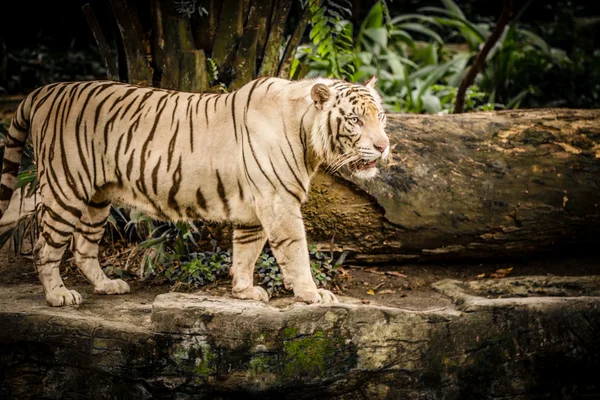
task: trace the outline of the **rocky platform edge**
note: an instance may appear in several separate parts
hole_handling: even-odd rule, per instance
[[[447,280],[436,283],[433,288],[452,299],[455,305],[435,309],[409,310],[369,304],[348,298],[333,306],[310,306],[282,300],[267,304],[220,297],[175,293],[160,294],[154,299],[151,293],[113,297],[88,296],[87,304],[79,308],[52,309],[44,305],[41,290],[35,285],[13,285],[0,287],[0,398],[19,399],[35,398],[136,399],[165,398],[189,399],[246,397],[250,398],[427,399],[492,398],[521,399],[544,398],[594,398],[600,394],[600,299],[597,295],[600,277],[558,278],[536,277],[471,283]],[[570,297],[544,296],[544,292],[556,294],[555,288],[567,287]],[[484,292],[495,298],[482,297]]]

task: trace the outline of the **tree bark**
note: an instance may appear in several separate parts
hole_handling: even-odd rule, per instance
[[[144,32],[135,10],[127,0],[110,0],[114,16],[118,27],[118,31],[121,36],[127,69],[127,81],[131,83],[143,86],[151,86],[152,82],[153,72],[149,66],[146,57],[144,41]]]
[[[316,177],[304,212],[309,241],[322,248],[351,251],[356,261],[371,262],[498,257],[516,257],[568,247],[572,250],[598,242],[600,231],[600,110],[546,109],[476,113],[442,116],[389,114],[387,129],[394,159],[388,166],[381,167],[379,176],[372,181],[360,181],[345,175],[332,177],[320,174]]]

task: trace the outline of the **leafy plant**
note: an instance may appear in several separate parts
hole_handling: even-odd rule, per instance
[[[353,52],[352,25],[343,18],[351,16],[352,3],[348,0],[325,0],[322,4],[322,0],[308,0],[311,14],[311,30],[309,36],[313,47],[304,47],[300,53],[307,55],[313,62],[311,69],[327,76],[347,79],[352,76],[355,71],[355,57]],[[296,62],[292,69],[292,76],[296,76],[295,69],[299,66]]]
[[[260,280],[260,284],[266,289],[270,296],[281,293],[285,290],[283,276],[277,263],[270,250],[266,249],[260,256],[257,262],[257,272]]]
[[[175,262],[165,269],[164,275],[173,283],[178,282],[196,287],[208,284],[213,282],[220,278],[227,276],[231,263],[231,252],[216,247],[211,251],[198,252],[191,254],[191,260],[180,264]]]

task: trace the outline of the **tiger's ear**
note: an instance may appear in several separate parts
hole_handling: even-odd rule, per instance
[[[369,88],[376,88],[376,85],[378,80],[376,76],[374,74],[372,77],[367,80],[363,85]]]
[[[317,83],[312,87],[311,92],[311,97],[314,102],[316,107],[320,110],[323,109],[325,103],[330,99],[331,95],[331,91],[326,85],[321,83]]]

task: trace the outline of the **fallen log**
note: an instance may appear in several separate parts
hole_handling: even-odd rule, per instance
[[[536,253],[568,248],[573,251],[598,242],[600,230],[600,110],[544,109],[477,113],[444,116],[399,114],[388,115],[388,128],[394,159],[373,181],[360,181],[345,175],[333,177],[320,174],[315,179],[309,201],[304,208],[309,241],[323,248],[352,251],[355,259],[362,262],[396,262],[404,260],[421,260],[527,256]]]

